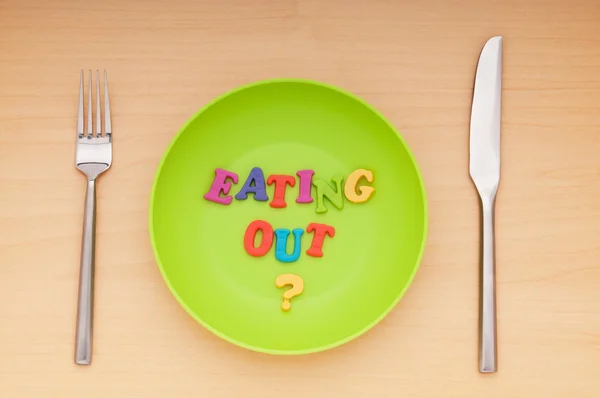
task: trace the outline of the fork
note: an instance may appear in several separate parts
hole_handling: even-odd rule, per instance
[[[92,357],[92,339],[95,257],[96,203],[96,179],[112,165],[112,130],[110,112],[108,84],[106,70],[104,73],[104,127],[101,123],[100,86],[100,75],[96,70],[96,99],[95,128],[93,128],[92,95],[92,70],[89,75],[87,117],[87,126],[84,130],[84,73],[81,69],[78,107],[76,157],[75,165],[87,178],[82,237],[78,299],[76,327],[75,353],[74,360],[77,365],[90,365]]]

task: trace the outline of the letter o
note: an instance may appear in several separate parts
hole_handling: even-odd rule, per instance
[[[263,256],[269,252],[274,238],[274,231],[270,223],[262,220],[254,220],[247,228],[244,237],[244,247],[247,253],[256,257]],[[262,230],[262,241],[258,247],[254,246],[255,237],[258,230]]]

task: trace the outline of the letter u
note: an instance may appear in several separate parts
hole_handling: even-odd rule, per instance
[[[287,254],[286,249],[287,244],[287,240],[290,234],[290,231],[289,229],[277,229],[274,231],[276,238],[276,244],[275,255],[276,259],[282,262],[292,262],[297,261],[300,255],[301,251],[301,237],[304,233],[304,229],[297,228],[292,231],[291,232],[294,236],[294,249],[292,254]]]

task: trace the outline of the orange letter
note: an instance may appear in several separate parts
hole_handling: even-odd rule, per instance
[[[375,188],[368,186],[362,186],[358,188],[360,194],[357,194],[356,190],[358,182],[363,176],[368,182],[372,183],[374,179],[373,172],[369,170],[361,169],[357,169],[349,175],[346,181],[344,191],[346,198],[350,201],[354,203],[359,203],[366,202],[370,197],[375,190]]]

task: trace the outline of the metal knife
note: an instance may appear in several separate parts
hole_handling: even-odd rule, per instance
[[[495,281],[494,206],[500,178],[500,136],[502,73],[502,36],[490,38],[483,48],[478,62],[473,97],[470,127],[470,174],[481,199],[482,221],[482,259],[480,279],[479,347],[479,371],[483,373],[497,372],[496,300]]]

